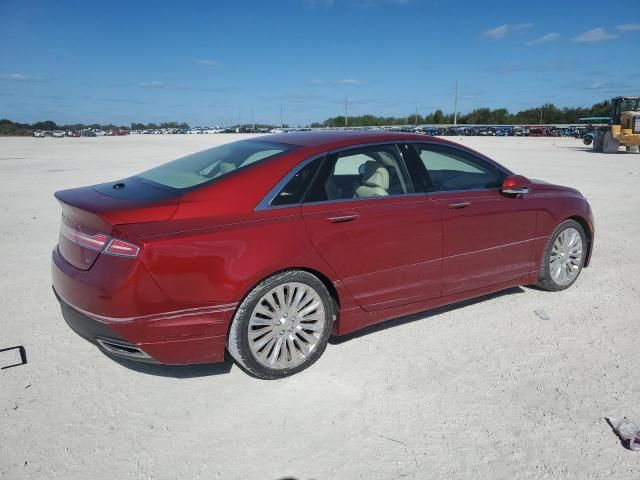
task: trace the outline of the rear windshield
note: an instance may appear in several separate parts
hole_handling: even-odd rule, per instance
[[[253,140],[242,140],[209,149],[180,158],[139,174],[137,178],[176,189],[190,189],[262,160],[273,158],[295,148],[289,145]]]

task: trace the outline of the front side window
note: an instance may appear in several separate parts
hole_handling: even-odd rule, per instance
[[[336,154],[328,158],[305,201],[310,202],[331,201],[362,198],[383,197],[410,193],[413,191],[402,159],[395,145],[381,145],[377,146],[350,150]]]
[[[427,172],[433,191],[453,191],[486,189],[497,188],[501,185],[504,175],[493,165],[451,148],[429,145],[415,145],[418,154]]]
[[[294,148],[290,145],[252,140],[243,140],[212,148],[183,157],[139,174],[136,178],[149,181],[157,184],[181,190],[188,189],[207,183],[241,168],[246,167],[259,161],[270,159],[280,155]]]

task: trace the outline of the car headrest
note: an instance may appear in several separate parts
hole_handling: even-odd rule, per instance
[[[371,187],[379,187],[385,189],[385,190],[389,188],[389,172],[385,166],[381,163],[376,161],[367,161],[364,165],[364,171],[361,183],[366,186]]]

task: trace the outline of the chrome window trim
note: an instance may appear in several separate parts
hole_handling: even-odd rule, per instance
[[[358,198],[352,198],[329,200],[310,202],[305,202],[301,204],[295,204],[298,205],[303,205],[307,206],[328,204],[329,205],[339,203],[348,203],[352,202],[371,201],[380,201],[384,200],[401,198],[414,197],[424,197],[428,198],[428,194],[425,192],[414,192],[412,193],[402,194],[398,194],[383,196],[378,196]]]
[[[316,154],[304,160],[296,166],[276,184],[258,204],[253,211],[288,208],[304,205],[335,204],[333,203],[394,198],[412,196],[428,196],[432,194],[495,191],[500,191],[499,187],[484,189],[419,192],[392,195],[381,197],[355,198],[320,201],[316,202],[300,202],[292,204],[272,206],[271,203],[291,179],[303,168],[313,161],[325,158],[330,155],[336,154],[355,149],[385,145],[395,145],[397,150],[399,150],[398,144],[423,144],[447,147],[477,157],[482,161],[490,163],[507,176],[512,175],[512,172],[485,156],[454,144],[445,143],[428,139],[398,139],[392,140],[350,145]],[[405,170],[407,161],[400,150],[398,153],[405,164]],[[415,188],[410,173],[409,178],[412,188]]]

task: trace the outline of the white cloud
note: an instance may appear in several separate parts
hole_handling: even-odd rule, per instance
[[[507,36],[509,32],[509,25],[505,24],[500,26],[499,26],[489,30],[485,31],[484,34],[486,36],[493,39],[501,39]]]
[[[196,62],[197,64],[209,66],[219,66],[220,64],[220,62],[210,59],[198,59]]]
[[[167,87],[165,86],[167,85],[163,82],[157,81],[152,81],[150,82],[144,82],[139,84],[140,87],[145,88],[158,89]]]
[[[625,32],[631,31],[640,30],[640,23],[635,23],[633,24],[625,24],[617,25],[616,28],[618,31]]]
[[[324,81],[319,79],[315,79],[310,81],[310,83],[313,85],[320,85],[324,84]]]
[[[24,74],[18,73],[13,73],[9,74],[0,74],[0,80],[21,81],[33,81],[37,79],[31,75]]]
[[[522,23],[511,25],[510,27],[512,31],[520,31],[528,29],[532,27],[534,23],[527,22],[526,23]]]
[[[492,39],[497,40],[504,38],[513,32],[517,32],[525,30],[533,26],[534,25],[528,22],[527,23],[509,24],[505,24],[495,27],[484,32],[484,35]]]
[[[363,83],[359,80],[351,78],[347,78],[347,79],[338,80],[336,83],[344,85],[360,85]]]
[[[572,41],[576,43],[592,43],[604,41],[617,38],[619,35],[609,33],[603,28],[596,28],[573,37]]]
[[[553,33],[548,33],[542,36],[531,41],[526,42],[526,45],[530,46],[543,44],[550,43],[555,41],[560,37],[560,33],[551,32]]]

